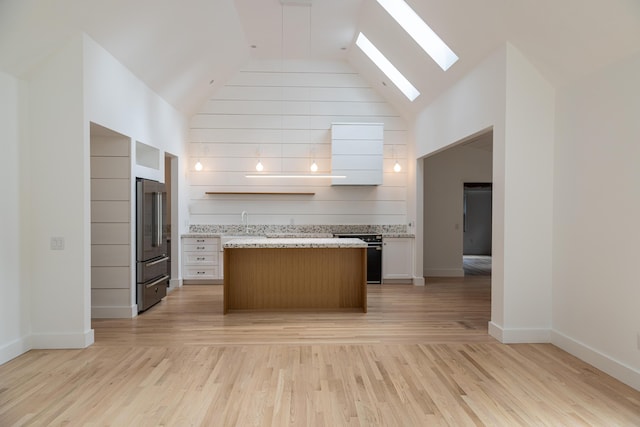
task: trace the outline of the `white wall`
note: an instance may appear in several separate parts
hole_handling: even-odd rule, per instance
[[[505,145],[504,135],[506,98],[506,72],[507,52],[505,47],[495,52],[442,96],[417,116],[413,131],[416,147],[416,157],[419,163],[418,172],[424,174],[423,158],[443,150],[450,146],[489,129],[493,129],[493,168],[492,279],[492,321],[502,324],[503,320],[504,256],[503,244],[504,228],[504,167]],[[424,240],[423,207],[424,184],[420,174],[416,182],[416,217],[418,228]],[[416,244],[416,254],[417,274],[422,274],[424,247]]]
[[[551,235],[554,96],[554,90],[516,49],[508,45],[488,58],[488,59],[421,113],[416,123],[417,155],[423,156],[435,153],[452,144],[465,139],[485,129],[493,127],[493,154],[492,319],[489,332],[504,342],[532,341],[550,341],[551,315]]]
[[[94,342],[90,321],[90,294],[89,283],[90,249],[88,244],[90,232],[89,223],[89,175],[88,128],[83,121],[82,59],[81,38],[73,39],[28,77],[28,151],[20,163],[29,177],[27,196],[21,206],[21,218],[28,226],[28,231],[20,237],[27,247],[24,254],[28,257],[25,262],[31,282],[31,294],[32,344],[34,348],[84,347]],[[52,250],[49,243],[52,237],[64,238],[64,250]]]
[[[166,152],[177,158],[177,169],[171,174],[173,183],[172,193],[175,198],[176,215],[172,216],[173,224],[177,226],[171,228],[172,242],[180,242],[179,235],[186,231],[187,205],[185,201],[188,190],[186,182],[186,177],[188,120],[163,99],[152,91],[102,47],[85,34],[83,42],[85,108],[85,117],[86,123],[92,122],[131,138],[132,174],[131,200],[135,200],[135,178],[140,177],[164,181],[165,156]],[[136,148],[138,141],[152,148],[158,155],[158,170],[137,165]],[[111,300],[112,309],[102,311],[101,316],[120,317],[128,311],[130,313],[136,299],[135,282],[131,285],[129,302],[124,305],[119,297],[118,301]],[[175,268],[172,272],[173,277],[180,277],[180,256],[179,245],[172,246],[172,264]],[[130,265],[135,266],[135,245],[131,245]],[[131,238],[135,237],[135,222],[131,222]],[[131,216],[134,216],[135,203],[131,203]],[[180,285],[179,281],[171,284]],[[135,280],[134,273],[131,280]]]
[[[517,49],[507,46],[507,59],[504,182],[505,203],[504,218],[504,320],[502,326],[492,321],[492,326],[501,328],[502,340],[509,342],[549,342],[551,325],[552,208],[553,200],[553,164],[555,97],[555,90]]]
[[[78,34],[20,82],[4,74],[0,75],[0,130],[3,142],[2,171],[8,208],[2,210],[5,229],[1,245],[7,268],[2,267],[2,310],[0,314],[0,364],[32,348],[82,348],[94,342],[91,324],[90,256],[91,252],[89,138],[91,121],[155,146],[162,152],[166,151],[183,157],[187,131],[186,119],[135,77],[103,49],[86,36]],[[52,250],[51,237],[63,237],[64,250]],[[179,191],[185,195],[184,174],[179,174]],[[181,231],[179,226],[172,230],[176,240]]]
[[[3,200],[0,212],[0,221],[3,225],[3,231],[0,243],[0,364],[15,357],[28,349],[28,336],[30,329],[28,290],[27,286],[20,286],[23,282],[21,274],[21,247],[20,232],[21,224],[19,207],[21,195],[19,162],[20,158],[20,143],[22,138],[20,120],[20,107],[23,102],[24,90],[21,83],[13,77],[0,72],[0,137],[2,152],[0,159],[0,180],[3,184]]]
[[[404,120],[366,84],[362,78],[344,62],[272,61],[254,61],[237,73],[192,119],[189,170],[190,222],[200,224],[239,224],[241,211],[249,211],[252,224],[407,224],[407,169],[406,158],[407,128]],[[314,156],[321,172],[331,172],[331,122],[367,122],[384,123],[384,173],[382,186],[330,187],[331,179],[292,180],[276,179],[258,180],[245,178],[245,173],[254,173],[259,155],[266,172],[307,173]],[[316,192],[315,196],[236,196],[204,195],[206,191]],[[393,172],[394,153],[405,170],[400,173]],[[195,172],[193,166],[199,158],[204,166],[203,172]]]
[[[424,159],[424,276],[450,277],[464,276],[463,263],[463,183],[468,182],[492,182],[492,150],[474,148],[473,145],[460,145],[440,152]]]
[[[558,93],[556,148],[555,153],[553,308],[553,342],[640,390],[640,352],[638,338],[640,331],[640,287],[638,283],[638,252],[640,208],[640,54],[623,62],[619,63],[586,80],[578,82]]]
[[[85,120],[100,125],[160,150],[161,154],[165,151],[177,155],[182,155],[186,147],[188,127],[186,118],[143,83],[109,53],[89,37],[85,35],[83,40]],[[164,157],[160,157],[161,172],[164,172]]]

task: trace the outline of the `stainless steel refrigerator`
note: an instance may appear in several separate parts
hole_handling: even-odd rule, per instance
[[[136,245],[137,305],[139,314],[157,303],[166,296],[167,288],[169,284],[169,256],[167,240],[166,207],[166,194],[164,184],[155,181],[136,178]]]

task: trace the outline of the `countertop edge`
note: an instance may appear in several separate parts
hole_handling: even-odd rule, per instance
[[[266,237],[270,239],[275,238],[332,238],[333,234],[329,233],[269,233],[252,236],[253,235],[242,236],[232,233],[186,233],[179,236],[183,238],[219,238],[225,236],[231,236],[241,238],[245,238]],[[415,234],[407,233],[382,233],[382,238],[415,238]]]
[[[330,238],[270,238],[254,239],[249,238],[245,239],[238,239],[227,242],[222,246],[226,249],[253,248],[367,248],[367,243],[358,239]]]

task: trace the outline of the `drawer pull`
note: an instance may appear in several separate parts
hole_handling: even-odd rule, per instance
[[[169,277],[168,275],[164,275],[159,279],[149,284],[144,285],[147,289],[156,285],[160,283],[169,279]]]
[[[164,257],[158,260],[145,264],[145,267],[149,267],[169,260],[169,257],[167,256]]]

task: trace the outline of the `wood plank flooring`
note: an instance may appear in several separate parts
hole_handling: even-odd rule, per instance
[[[0,366],[0,426],[96,425],[127,426],[361,426],[478,426],[487,425],[510,426],[631,426],[640,425],[640,393],[551,345],[502,345],[487,335],[490,306],[489,277],[469,277],[462,279],[427,279],[427,287],[404,285],[369,285],[369,312],[345,311],[341,312],[233,313],[223,317],[221,286],[184,286],[137,319],[94,321],[96,344],[84,350],[34,350]]]

